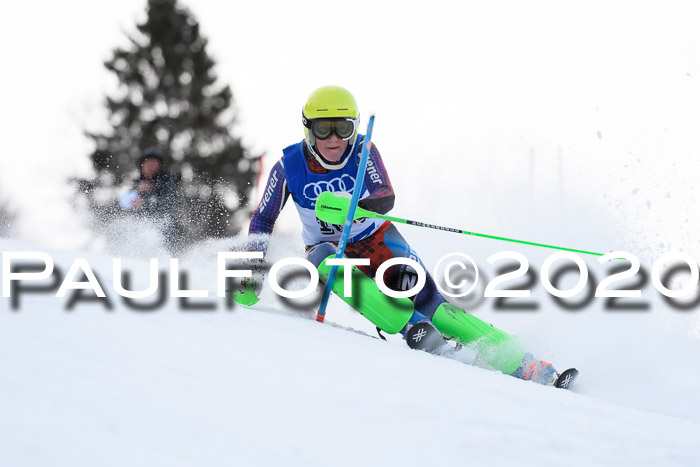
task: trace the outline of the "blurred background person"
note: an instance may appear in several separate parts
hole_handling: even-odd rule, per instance
[[[149,149],[142,154],[138,161],[139,177],[134,181],[133,188],[119,197],[120,207],[125,211],[132,212],[146,219],[152,220],[160,229],[168,246],[172,245],[173,240],[177,205],[177,189],[174,177],[169,174],[165,167],[165,159],[162,153],[157,149]]]

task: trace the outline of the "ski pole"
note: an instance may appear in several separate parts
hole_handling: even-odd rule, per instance
[[[361,218],[375,218],[410,225],[463,234],[468,235],[521,244],[567,251],[577,253],[599,256],[604,256],[601,253],[562,247],[485,234],[473,232],[455,228],[439,226],[432,224],[389,216],[380,214],[366,210],[360,207],[356,207],[353,211],[353,220]],[[344,197],[338,196],[331,192],[325,191],[319,196],[315,207],[315,213],[318,218],[325,222],[333,224],[339,224],[346,221],[346,217],[350,220],[350,200]]]
[[[363,180],[365,175],[371,140],[374,118],[372,114],[369,119],[367,130],[361,154],[355,185],[351,199],[346,199],[344,219],[342,219],[335,223],[343,226],[340,239],[336,249],[335,258],[342,258],[349,236],[356,211],[360,195],[363,189]],[[320,306],[316,316],[316,321],[323,323],[325,319],[326,308],[338,270],[338,266],[334,264],[331,268],[324,290],[324,292]],[[320,199],[318,198],[316,206],[317,211]]]

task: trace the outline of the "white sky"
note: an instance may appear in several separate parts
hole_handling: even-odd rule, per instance
[[[268,169],[283,147],[301,139],[300,110],[308,94],[319,85],[340,84],[354,92],[364,116],[377,112],[375,138],[400,197],[396,207],[406,216],[453,226],[464,218],[490,229],[506,227],[528,199],[555,210],[552,197],[584,198],[623,219],[633,229],[644,226],[661,238],[673,234],[687,217],[698,227],[695,181],[700,151],[700,30],[697,25],[700,9],[695,2],[523,1],[288,2],[284,1],[228,2],[201,0],[184,4],[198,17],[222,82],[231,84],[239,115],[238,133],[255,152],[268,151]],[[81,130],[104,125],[103,96],[116,85],[102,64],[115,46],[125,44],[124,31],[131,31],[145,9],[145,0],[104,1],[68,0],[61,2],[13,2],[5,7],[0,35],[0,98],[5,111],[1,113],[0,197],[20,213],[14,233],[24,239],[70,248],[85,247],[88,236],[67,205],[71,192],[62,182],[69,176],[90,175],[89,145]],[[477,216],[455,215],[455,206],[468,206]],[[421,189],[416,188],[428,176],[430,182]]]

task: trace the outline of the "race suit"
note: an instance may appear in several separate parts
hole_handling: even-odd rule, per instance
[[[317,267],[321,261],[334,252],[343,227],[326,223],[317,218],[314,212],[316,200],[322,191],[343,192],[352,192],[355,186],[359,157],[363,144],[363,135],[357,135],[356,144],[349,146],[340,162],[350,158],[342,168],[335,170],[326,169],[309,152],[304,141],[285,148],[282,157],[272,168],[261,200],[252,217],[249,229],[249,236],[263,236],[258,238],[269,238],[279,214],[291,195],[303,225],[302,238],[306,246],[306,258]],[[370,277],[374,278],[378,267],[385,261],[394,257],[405,257],[423,263],[390,221],[362,218],[353,223],[344,255],[350,258],[370,258],[370,266],[360,266],[359,269]],[[371,144],[359,207],[384,215],[393,208],[395,195],[386,170],[376,145]],[[446,301],[438,291],[432,279],[428,273],[426,283],[420,292],[412,298],[417,315],[410,323],[432,318],[438,306]],[[394,290],[408,290],[417,283],[417,274],[409,265],[397,265],[388,269],[384,278],[385,285]],[[253,244],[255,249],[266,251],[268,240]]]

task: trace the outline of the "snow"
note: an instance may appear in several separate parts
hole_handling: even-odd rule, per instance
[[[311,320],[308,312],[292,311],[265,288],[259,310],[217,308],[209,311],[188,311],[172,298],[162,307],[148,312],[128,309],[112,289],[111,255],[76,251],[48,250],[64,275],[74,258],[85,258],[98,276],[113,305],[112,311],[95,302],[78,302],[71,311],[64,310],[70,295],[60,300],[51,293],[22,295],[19,310],[11,310],[8,298],[0,301],[0,466],[239,465],[411,465],[464,463],[470,465],[540,465],[564,462],[570,465],[699,465],[700,418],[698,360],[700,341],[686,332],[692,320],[654,305],[654,311],[629,317],[589,308],[575,315],[548,306],[536,313],[496,312],[486,305],[478,306],[477,314],[519,335],[534,352],[563,369],[575,365],[582,371],[578,386],[572,392],[541,386],[456,361],[411,350],[394,335],[387,342]],[[215,255],[231,246],[231,240],[203,244],[180,261],[191,276],[190,288],[210,290],[207,302],[220,303],[215,297]],[[333,297],[327,320],[374,335],[372,326]],[[148,261],[132,257],[124,264],[134,272],[137,287],[145,285]],[[45,250],[35,245],[1,238],[2,251]],[[290,253],[278,244],[270,249],[273,257]],[[422,235],[410,235],[421,244]]]

